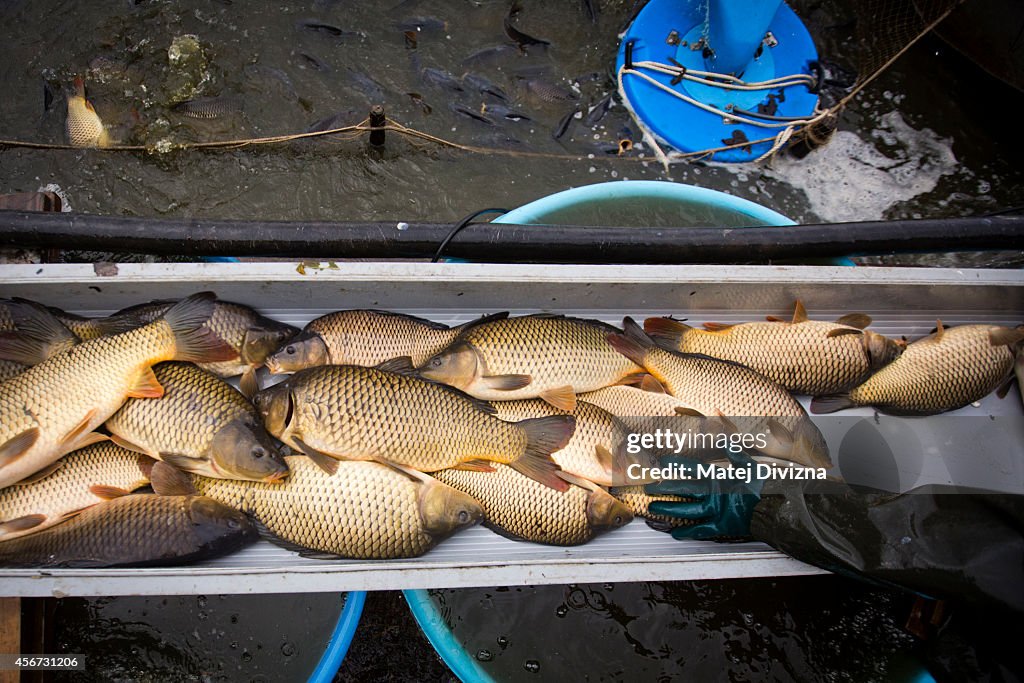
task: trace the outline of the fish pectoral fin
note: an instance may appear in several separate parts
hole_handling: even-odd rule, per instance
[[[792,444],[794,441],[794,436],[791,430],[781,424],[778,420],[771,419],[767,421],[767,426],[771,435],[775,438],[787,444]]]
[[[6,466],[13,462],[25,454],[36,442],[40,434],[39,427],[33,427],[11,438],[0,447],[0,467]]]
[[[577,486],[591,491],[600,488],[598,485],[584,478],[562,470],[559,470],[554,474],[560,479],[568,484]]]
[[[131,494],[131,492],[119,487],[106,485],[94,485],[89,487],[89,492],[103,500],[110,500]]]
[[[793,316],[791,322],[796,323],[804,322],[808,320],[808,316],[805,308],[801,300],[797,299],[795,303]]]
[[[96,432],[87,432],[79,435],[73,442],[66,442],[65,446],[67,447],[69,452],[81,449],[93,444],[110,440],[107,435]]]
[[[408,466],[400,464],[384,458],[374,458],[373,462],[383,465],[393,470],[398,473],[406,476],[414,481],[426,483],[434,480],[432,476]],[[454,467],[450,469],[469,469],[465,468]]]
[[[576,409],[577,401],[575,391],[571,385],[564,385],[540,393],[539,397],[556,408],[568,412],[572,412]]]
[[[1007,395],[1011,388],[1013,383],[1016,378],[1015,374],[1011,371],[1002,383],[997,389],[996,394],[999,399],[1003,399]],[[1024,392],[1024,386],[1020,389]]]
[[[709,331],[723,331],[735,326],[734,324],[730,324],[714,322],[706,322],[702,324],[704,328]],[[773,321],[782,321],[778,319],[770,317],[769,315],[769,319],[773,319]]]
[[[176,453],[162,452],[158,454],[159,460],[173,468],[187,472],[192,472],[201,473],[208,470],[205,466],[205,459],[192,457]]]
[[[871,323],[872,319],[869,315],[861,313],[851,313],[840,317],[836,321],[836,323],[860,329],[862,330],[868,327]]]
[[[508,374],[504,375],[488,375],[481,378],[482,383],[489,389],[497,391],[510,391],[520,389],[529,385],[532,381],[532,376],[524,374]]]
[[[0,540],[4,536],[10,534],[25,531],[36,527],[46,521],[47,516],[43,514],[30,514],[0,523]]]
[[[675,410],[676,415],[694,417],[705,417],[704,414],[694,409],[686,407],[676,407]]]
[[[492,472],[496,471],[495,469],[487,460],[475,459],[459,463],[449,469],[482,472]]]
[[[133,385],[127,392],[127,397],[132,398],[161,398],[164,394],[164,389],[157,379],[151,367],[145,367],[138,374]]]
[[[249,366],[240,378],[240,389],[242,394],[247,398],[251,399],[260,389],[256,368],[253,366]]]
[[[863,334],[862,329],[852,329],[848,327],[843,328],[836,328],[831,330],[826,334],[826,338],[832,338],[841,336]]]
[[[19,486],[34,484],[46,478],[52,474],[64,464],[63,461],[58,461],[17,482],[12,485]]]
[[[196,491],[190,476],[186,473],[162,461],[154,463],[150,473],[150,483],[155,493],[163,496],[194,495]]]
[[[417,376],[418,374],[410,356],[401,356],[383,362],[375,366],[375,369],[396,374],[408,376]]]
[[[664,394],[667,393],[662,383],[652,375],[646,374],[640,383],[640,389],[647,392]]]
[[[309,446],[300,438],[293,436],[292,440],[299,450],[308,457],[322,470],[329,475],[333,476],[337,471],[339,464],[338,460]]]
[[[664,520],[645,517],[644,521],[648,527],[655,531],[666,533],[670,533],[676,526]]]
[[[610,476],[614,474],[616,459],[611,450],[602,444],[595,445],[595,457],[602,471]]]
[[[147,456],[153,459],[159,460],[161,455],[144,447],[133,443],[118,435],[112,434],[109,439],[115,444],[127,450]]]
[[[638,371],[640,372],[631,373],[627,375],[614,384],[616,385],[629,386],[636,386],[641,384],[645,378],[651,376],[645,371]]]

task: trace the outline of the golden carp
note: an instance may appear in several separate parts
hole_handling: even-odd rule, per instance
[[[0,385],[0,488],[10,485],[48,466],[64,454],[107,438],[94,432],[130,397],[161,397],[163,392],[150,367],[167,359],[206,361],[231,358],[235,352],[201,326],[212,312],[213,294],[205,293],[190,297],[168,311],[165,317],[136,330],[79,344],[42,362]]]
[[[451,327],[413,316],[377,310],[349,310],[336,312],[312,320],[295,339],[289,341],[267,359],[267,367],[273,373],[287,373],[322,365],[357,365],[371,367],[395,358],[408,356],[414,366],[419,366],[446,347],[468,328],[486,322],[506,318],[508,313],[498,313],[455,327]]]
[[[162,461],[182,470],[210,477],[275,482],[287,475],[288,471],[277,444],[265,430],[255,409],[245,397],[223,380],[191,363],[160,363],[153,369],[156,379],[164,389],[164,396],[158,401],[141,398],[131,398],[105,423],[114,441],[124,447]]]
[[[1014,363],[1014,346],[1024,340],[1024,326],[1012,328],[989,325],[964,325],[945,329],[940,320],[936,331],[929,336],[911,343],[899,358],[847,393],[812,399],[811,410],[815,413],[829,413],[851,407],[871,405],[884,412],[899,415],[930,415],[957,409],[979,400],[1010,379]]]
[[[812,467],[830,467],[831,463],[824,439],[803,408],[785,389],[762,375],[741,364],[698,354],[684,354],[664,349],[656,345],[631,318],[624,319],[624,334],[610,335],[609,342],[628,358],[644,367],[670,394],[684,403],[687,408],[678,410],[681,414],[692,413],[719,419],[727,428],[731,418],[741,418],[748,433],[758,432],[766,438],[766,447],[758,449],[763,454]],[[750,420],[756,417],[770,418],[762,420]]]
[[[428,472],[451,467],[489,468],[485,461],[505,462],[527,475],[554,487],[565,488],[564,482],[556,476],[558,468],[549,454],[567,445],[576,423],[572,416],[558,416],[508,423],[493,416],[494,408],[447,386],[378,369],[349,366],[321,366],[301,371],[256,395],[255,404],[271,434],[330,468],[335,459],[381,460]]]
[[[253,523],[242,513],[208,498],[196,496],[165,497],[149,494],[134,494],[115,498],[88,508],[77,515],[49,529],[0,544],[0,567],[78,568],[165,566],[190,563],[231,553],[259,539]]]
[[[547,314],[538,314],[477,325],[469,329],[446,349],[432,357],[419,370],[421,376],[456,387],[478,398],[489,400],[509,400],[541,398],[558,408],[570,411],[575,407],[576,393],[591,391],[640,378],[642,369],[615,351],[606,338],[619,330],[602,322]]]
[[[877,333],[864,329],[872,320],[864,314],[849,314],[833,323],[809,320],[802,304],[798,300],[792,321],[750,322],[731,326],[705,322],[706,330],[696,329],[678,321],[667,318],[649,318],[644,323],[644,329],[660,346],[685,353],[696,353],[741,363],[762,374],[792,392],[813,395],[836,393],[850,388],[893,360],[902,352],[902,344]]]
[[[171,471],[159,463],[154,469],[154,489],[161,494],[186,492],[192,487],[201,494],[248,513],[262,524],[274,538],[267,539],[310,558],[328,556],[362,559],[389,559],[415,557],[421,555],[452,534],[480,522],[483,513],[480,505],[470,497],[420,472],[407,472],[374,462],[355,461],[341,462],[333,475],[325,473],[307,457],[290,455],[286,460],[292,474],[286,482],[278,485],[197,477],[181,481],[182,473]]]
[[[653,459],[629,454],[625,451],[622,430],[615,422],[615,417],[597,406],[580,401],[570,414],[576,419],[576,426],[572,437],[566,446],[552,454],[552,458],[564,471],[603,486],[609,486],[627,481],[626,473],[630,465],[635,464],[650,466],[656,465]],[[539,399],[518,401],[494,402],[495,413],[500,419],[515,422],[525,419],[568,414]]]
[[[685,403],[664,392],[647,391],[640,388],[629,386],[614,386],[579,395],[579,400],[600,407],[617,418],[628,429],[633,432],[645,432],[653,421],[646,418],[659,417],[673,417],[679,414],[678,410],[688,408]]]
[[[443,470],[434,474],[439,480],[475,498],[483,508],[484,524],[498,533],[514,539],[561,546],[579,545],[588,541],[600,533],[616,529],[630,522],[633,517],[627,507],[594,483],[564,474],[574,483],[566,491],[557,491],[546,487],[510,468],[499,464],[493,472],[454,470]]]
[[[67,455],[29,481],[24,480],[16,485],[0,490],[0,541],[6,541],[51,527],[83,509],[104,501],[125,495],[147,484],[153,460],[122,448],[109,441],[92,445]]]
[[[90,102],[86,99],[84,81],[77,76],[74,80],[74,94],[68,96],[66,130],[70,144],[76,147],[106,147],[110,143],[108,134],[100,118]]]
[[[268,356],[284,342],[299,332],[296,328],[261,315],[248,306],[225,301],[216,301],[212,314],[205,327],[232,347],[237,353],[236,357],[228,361],[205,363],[200,363],[201,367],[221,377],[241,376],[240,385],[243,395],[252,396],[258,389],[256,370],[264,364]],[[123,309],[106,318],[106,324],[129,330],[149,323],[165,314],[176,302],[172,300],[160,300]]]

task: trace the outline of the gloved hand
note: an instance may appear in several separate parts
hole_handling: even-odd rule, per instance
[[[754,461],[745,454],[728,455],[734,468],[747,468],[751,474],[749,483],[734,479],[697,478],[696,463],[690,460],[690,479],[668,480],[645,486],[645,492],[654,495],[674,495],[694,499],[686,502],[653,501],[649,505],[649,511],[654,514],[665,515],[693,521],[697,524],[678,527],[671,532],[674,539],[712,540],[717,539],[741,540],[751,537],[750,524],[755,506],[759,503],[764,482],[754,477]]]

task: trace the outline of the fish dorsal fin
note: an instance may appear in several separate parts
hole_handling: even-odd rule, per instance
[[[485,315],[451,329],[458,330],[458,334],[461,334],[470,329],[489,323],[506,319],[510,316],[508,311],[507,311]]]
[[[259,383],[255,366],[249,366],[242,375],[240,379],[240,388],[241,392],[246,398],[251,399],[254,395],[260,391]]]
[[[854,329],[847,327],[831,329],[826,335],[826,338],[831,338],[848,335],[858,335],[864,332],[860,329]]]
[[[789,322],[789,320],[772,315],[768,315],[764,318],[770,322]]]
[[[808,320],[808,316],[805,308],[801,300],[797,299],[795,303],[793,316],[791,322],[794,323],[800,323]]]
[[[576,408],[577,401],[574,389],[571,385],[564,385],[540,393],[539,397],[556,408],[568,412],[573,412]]]
[[[945,328],[941,320],[937,320],[934,335],[934,342],[940,342],[944,334]]]
[[[128,390],[127,395],[130,398],[161,398],[164,394],[164,389],[157,379],[151,367],[144,367],[139,373],[134,382],[132,387]]]
[[[729,329],[735,326],[734,324],[720,323],[716,322],[704,322],[703,327],[708,331],[716,332],[720,331],[724,331]]]
[[[131,492],[122,488],[108,485],[94,485],[89,488],[90,493],[103,500],[110,500],[132,494]]]
[[[20,486],[34,484],[48,477],[63,466],[64,462],[59,460],[33,474],[28,477],[17,482],[13,485]]]
[[[292,440],[303,454],[310,458],[319,468],[329,475],[333,476],[337,471],[339,464],[338,460],[309,446],[300,438],[292,436]]]
[[[418,374],[410,356],[402,356],[387,360],[375,366],[375,369],[382,371],[400,375],[416,377]]]
[[[860,313],[851,313],[842,316],[835,321],[839,324],[845,325],[863,330],[871,324],[872,318],[866,314]]]
[[[159,461],[154,463],[150,473],[150,482],[155,494],[166,496],[189,495],[195,495],[196,491],[190,475],[164,462]]]

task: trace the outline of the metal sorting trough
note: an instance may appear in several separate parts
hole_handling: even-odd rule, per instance
[[[320,267],[283,262],[227,264],[123,264],[113,276],[98,276],[91,265],[16,265],[0,267],[0,296],[22,296],[87,315],[98,315],[150,299],[177,297],[211,289],[224,299],[250,304],[270,316],[300,326],[315,316],[343,308],[379,308],[401,311],[452,324],[492,311],[509,310],[514,314],[551,311],[620,323],[625,313],[638,318],[673,313],[697,321],[737,322],[790,313],[795,299],[803,300],[812,318],[833,319],[852,310],[873,315],[873,329],[886,334],[915,337],[928,333],[939,317],[947,324],[982,322],[1017,325],[1024,320],[1024,271],[770,266],[602,266],[388,263],[322,263]],[[678,542],[638,521],[576,548],[558,548],[507,540],[480,526],[458,534],[419,559],[387,561],[309,560],[263,542],[234,555],[194,566],[175,568],[84,570],[0,570],[0,596],[34,596],[305,592],[616,581],[677,580],[810,574],[821,572],[758,543],[720,545],[706,542]],[[991,396],[961,413],[1006,415],[1024,425],[1019,399],[1015,393],[1003,401]],[[872,414],[864,408],[851,414]]]

